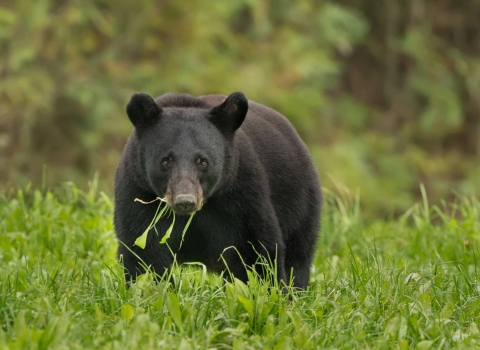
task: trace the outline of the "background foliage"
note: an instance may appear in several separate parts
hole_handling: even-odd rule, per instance
[[[479,194],[480,184],[480,20],[480,1],[429,0],[393,1],[344,0],[340,1],[286,0],[177,1],[127,0],[114,2],[103,0],[5,0],[0,7],[0,183],[23,184],[29,181],[40,182],[45,163],[49,182],[90,180],[94,172],[99,170],[103,189],[111,192],[114,170],[131,127],[123,109],[131,93],[142,90],[154,96],[171,90],[196,94],[244,92],[249,98],[277,109],[290,119],[311,149],[325,186],[332,188],[339,182],[360,191],[363,203],[374,213],[403,212],[420,193],[418,183],[423,182],[432,201],[447,197],[454,191]]]

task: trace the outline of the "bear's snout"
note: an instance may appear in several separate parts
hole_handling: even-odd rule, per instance
[[[181,215],[186,215],[190,214],[194,211],[196,210],[196,204],[197,202],[196,197],[190,194],[180,194],[175,197],[173,203],[173,210],[177,213]]]
[[[169,206],[173,209],[176,214],[183,215],[189,215],[196,211],[201,209],[203,204],[203,193],[202,188],[198,182],[196,182],[185,180],[177,182],[177,181],[171,179],[167,187],[167,190],[165,194],[165,198]]]
[[[201,209],[203,205],[203,190],[199,180],[196,176],[195,168],[189,164],[183,164],[179,160],[172,168],[167,185],[166,191],[164,196],[168,206],[178,215],[189,215]]]

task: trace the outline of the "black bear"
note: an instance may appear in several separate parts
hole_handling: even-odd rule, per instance
[[[278,282],[288,284],[293,276],[293,286],[304,289],[308,286],[310,270],[319,229],[322,198],[318,176],[307,148],[290,123],[283,115],[260,104],[247,100],[243,93],[237,92],[228,96],[214,95],[195,97],[190,95],[171,93],[163,95],[154,100],[147,94],[135,93],[127,105],[126,112],[134,127],[116,172],[114,225],[119,242],[118,254],[124,265],[126,280],[132,280],[145,271],[145,266],[161,275],[170,267],[175,257],[177,262],[202,262],[210,271],[221,272],[228,269],[234,277],[247,282],[247,269],[263,271],[258,262],[259,255],[276,264]],[[146,205],[135,201],[136,197],[147,202],[158,197],[165,198],[168,206],[177,214],[173,231],[166,244],[159,244],[160,239],[170,226],[173,216],[161,218],[150,232],[144,249],[134,245],[135,240],[149,227],[159,204]],[[196,212],[182,241],[182,233],[190,214]]]

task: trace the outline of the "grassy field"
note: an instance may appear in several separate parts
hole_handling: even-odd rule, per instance
[[[173,271],[174,287],[164,282],[155,283],[151,275],[144,275],[132,288],[126,288],[121,268],[115,258],[116,243],[112,223],[112,199],[93,190],[85,194],[72,185],[54,193],[29,189],[15,193],[4,193],[0,199],[0,349],[320,349],[324,348],[347,349],[463,349],[480,348],[480,305],[479,264],[480,202],[474,199],[460,198],[456,202],[430,207],[426,200],[414,206],[402,218],[389,221],[364,221],[358,202],[349,195],[335,196],[328,194],[323,217],[323,227],[309,290],[284,296],[276,289],[270,289],[252,275],[249,285],[224,283],[221,277],[207,273],[201,266],[181,266]]]

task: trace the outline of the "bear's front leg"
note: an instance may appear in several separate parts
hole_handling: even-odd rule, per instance
[[[114,219],[115,227],[119,243],[117,255],[119,259],[123,264],[125,271],[125,277],[127,281],[135,281],[137,276],[149,271],[154,272],[160,276],[164,274],[166,270],[170,268],[174,259],[171,252],[165,244],[160,244],[160,234],[165,233],[172,222],[163,217],[157,224],[157,232],[152,228],[148,233],[146,244],[143,249],[135,244],[136,239],[141,236],[150,224],[155,216],[158,206],[158,202],[147,204],[136,202],[134,198],[139,198],[143,200],[148,201],[155,199],[152,195],[141,191],[138,187],[131,183],[127,185],[120,182],[116,189],[116,203]]]
[[[159,239],[155,232],[150,232],[145,249],[143,249],[132,244],[128,245],[121,242],[119,244],[118,255],[120,262],[123,262],[124,272],[126,281],[134,282],[138,276],[147,272],[152,272],[161,277],[171,268],[174,258],[168,248],[165,244],[159,244]]]
[[[242,231],[238,233],[239,239],[234,247],[229,247],[223,252],[222,257],[224,262],[226,271],[231,273],[234,277],[246,283],[248,282],[247,270],[255,270],[263,280],[268,280],[267,275],[275,269],[276,277],[280,287],[288,285],[289,281],[285,272],[285,256],[286,250],[282,235],[275,216],[271,211],[261,211],[253,210],[244,221],[244,226]]]

